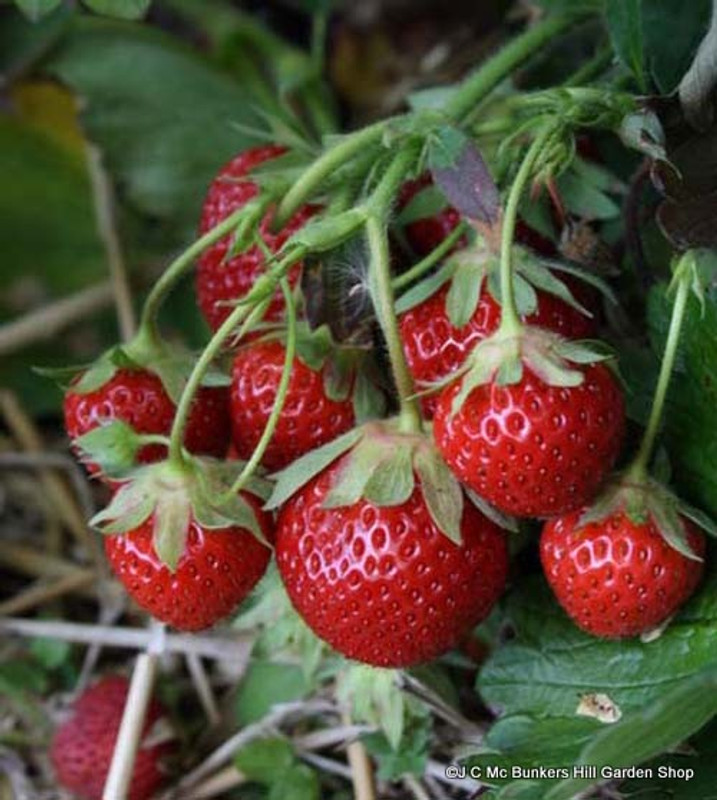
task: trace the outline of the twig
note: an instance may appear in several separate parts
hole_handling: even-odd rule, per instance
[[[140,628],[126,628],[57,621],[10,618],[0,620],[0,632],[31,637],[45,637],[78,643],[99,644],[106,646],[133,649],[145,649],[150,642],[152,634],[147,630]],[[184,654],[192,652],[205,657],[242,663],[248,660],[253,643],[253,636],[207,634],[166,634],[165,652]]]
[[[347,745],[347,757],[351,772],[355,800],[376,800],[372,765],[364,746],[360,741],[354,741]],[[349,714],[343,713],[342,720],[344,725],[351,725],[351,720]]]
[[[27,313],[23,316],[0,326],[0,355],[15,352],[33,343],[49,340],[65,328],[111,305],[114,296],[111,281],[106,281],[86,288],[76,293],[45,305]]]
[[[317,750],[344,744],[357,738],[362,734],[372,732],[376,729],[367,725],[343,725],[338,727],[323,729],[293,738],[293,744],[299,750]]]
[[[303,760],[323,771],[328,773],[337,775],[349,781],[352,781],[353,775],[351,768],[343,763],[314,753],[306,752],[300,752],[299,755]],[[359,797],[355,794],[355,800]]]
[[[247,778],[233,765],[225,768],[219,771],[200,784],[194,787],[188,792],[177,795],[176,800],[206,800],[229,791],[245,782]]]
[[[315,701],[278,704],[262,719],[246,727],[227,740],[212,753],[196,768],[182,779],[176,786],[176,790],[181,792],[195,785],[205,777],[226,764],[234,754],[248,743],[269,733],[288,718],[294,716],[304,717],[322,713],[335,711],[335,707],[326,701]]]
[[[121,337],[125,342],[132,338],[136,329],[136,322],[125,264],[117,231],[113,188],[102,162],[102,153],[96,146],[87,143],[87,162],[92,185],[94,202],[98,231],[106,252]]]
[[[188,653],[185,658],[193,684],[209,722],[212,727],[219,723],[221,718],[213,691],[200,656],[195,653]]]
[[[429,794],[419,780],[413,774],[407,774],[402,777],[402,782],[411,794],[416,800],[432,800]]]
[[[156,651],[139,654],[136,662],[110,767],[103,792],[103,800],[126,800],[132,776],[136,756],[141,742],[147,708],[150,701],[157,667],[158,657]]]
[[[77,462],[68,456],[59,453],[45,452],[2,452],[0,456],[0,468],[9,468],[13,469],[24,468],[40,469],[50,467],[64,470],[71,481],[81,505],[84,515],[88,519],[94,515],[96,508],[85,476]]]
[[[26,546],[3,541],[0,544],[0,564],[11,569],[36,577],[58,578],[73,575],[79,572],[85,572],[83,568],[61,558],[47,554]],[[76,589],[78,593],[88,596],[95,597],[95,592],[88,589]]]
[[[427,786],[430,790],[433,796],[434,800],[451,800],[446,789],[439,783],[435,777],[427,775],[423,777]]]
[[[7,616],[14,614],[24,613],[31,609],[92,583],[97,578],[92,570],[76,570],[71,573],[49,584],[42,582],[37,582],[15,596],[5,601],[0,604],[0,616]]]
[[[92,556],[98,568],[102,573],[106,573],[106,567],[97,540],[86,525],[82,511],[78,507],[77,502],[61,478],[50,470],[40,472],[40,478],[44,489],[53,503],[60,518],[81,545],[87,549]],[[45,448],[40,435],[33,422],[22,408],[16,396],[11,391],[3,390],[0,394],[0,410],[13,436],[23,449],[31,453],[43,452]]]

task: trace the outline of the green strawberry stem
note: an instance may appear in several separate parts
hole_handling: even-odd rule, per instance
[[[245,302],[237,306],[214,334],[196,362],[181,396],[171,430],[168,459],[180,468],[185,463],[182,446],[185,429],[195,394],[199,389],[205,374],[226,340],[241,322],[237,337],[241,338],[257,322],[261,319],[271,300],[271,294],[256,301],[255,306]]]
[[[294,297],[287,279],[282,277],[280,284],[284,296],[286,307],[287,337],[284,364],[273,407],[260,438],[251,456],[229,490],[228,494],[234,496],[242,489],[253,475],[262,458],[273,435],[285,403],[287,393],[296,350],[297,330],[296,307]]]
[[[548,139],[554,133],[554,125],[547,125],[539,133],[530,146],[514,180],[510,190],[502,222],[500,263],[501,307],[501,319],[499,334],[507,336],[517,336],[523,329],[517,310],[514,291],[512,268],[513,247],[518,207],[526,185],[531,176],[532,170]]]
[[[360,154],[380,141],[390,120],[383,120],[342,138],[310,166],[287,193],[279,205],[273,224],[275,229],[280,229],[314,192],[321,182],[353,157]]]
[[[447,254],[456,245],[459,240],[468,230],[468,225],[465,221],[461,221],[454,229],[437,247],[421,260],[404,273],[393,280],[392,285],[394,291],[399,291],[422,276],[427,272]]]
[[[413,380],[404,354],[395,307],[395,299],[391,280],[390,257],[386,221],[393,198],[416,157],[414,148],[406,148],[398,154],[385,172],[378,186],[367,203],[369,215],[365,224],[370,256],[370,269],[369,282],[370,292],[381,328],[386,340],[392,371],[400,402],[400,429],[408,432],[420,432],[422,419]]]
[[[147,348],[155,350],[161,347],[161,341],[157,327],[157,316],[160,305],[201,253],[236,227],[246,210],[242,206],[198,239],[178,256],[169,266],[155,284],[147,297],[142,311],[138,333],[133,340],[134,347],[140,350]]]
[[[595,9],[583,7],[568,13],[557,15],[535,25],[513,40],[469,77],[448,102],[443,110],[443,116],[459,122],[471,114],[479,102],[529,57],[544,48],[548,42],[582,17],[594,13]],[[364,155],[367,149],[379,144],[385,133],[393,126],[399,126],[410,118],[409,114],[380,121],[358,131],[343,137],[312,164],[298,180],[280,203],[274,222],[275,228],[279,228],[314,194],[323,180],[337,169],[345,165],[351,158]]]
[[[694,258],[692,252],[687,251],[681,258],[676,267],[673,280],[677,287],[668,334],[647,427],[636,457],[627,471],[629,478],[637,483],[646,479],[650,460],[652,456],[654,445],[660,426],[662,415],[674,365],[688,297],[692,286]]]
[[[445,115],[459,122],[470,116],[479,102],[503,80],[532,55],[541,50],[554,38],[583,17],[593,13],[592,9],[583,7],[570,12],[549,17],[535,25],[514,39],[467,79],[446,104],[443,110]]]

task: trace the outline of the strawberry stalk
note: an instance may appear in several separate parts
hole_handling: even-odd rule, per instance
[[[288,389],[296,350],[297,330],[296,306],[287,278],[282,278],[280,282],[286,305],[286,315],[287,331],[285,359],[275,401],[270,415],[267,421],[261,436],[251,456],[229,490],[228,494],[235,495],[246,485],[247,481],[251,478],[260,462],[273,435],[284,405]]]
[[[512,257],[518,207],[526,185],[531,175],[533,168],[547,141],[554,131],[554,126],[548,125],[541,130],[530,146],[521,164],[510,190],[503,218],[501,232],[500,273],[501,297],[501,319],[499,335],[512,336],[518,335],[523,329],[516,305],[513,282]]]
[[[660,426],[665,402],[672,374],[688,297],[693,285],[695,266],[694,254],[690,251],[686,251],[677,263],[670,288],[676,289],[669,329],[648,423],[636,457],[627,471],[630,480],[639,483],[647,478],[648,466],[652,456],[655,442]]]
[[[416,157],[413,148],[400,152],[386,171],[381,181],[368,202],[369,214],[366,224],[366,233],[370,256],[369,289],[379,322],[386,341],[393,375],[400,402],[400,430],[407,432],[420,432],[422,420],[418,401],[415,397],[415,387],[404,353],[397,316],[395,310],[395,300],[391,277],[388,237],[385,223],[394,195]]]
[[[394,279],[392,283],[394,291],[399,291],[421,277],[432,268],[450,252],[463,235],[467,233],[469,226],[465,221],[461,221],[442,242],[422,259],[404,273]]]

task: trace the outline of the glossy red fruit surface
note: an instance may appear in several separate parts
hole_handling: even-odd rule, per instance
[[[79,797],[89,800],[100,800],[111,762],[129,688],[128,680],[118,675],[104,678],[83,693],[74,705],[73,715],[56,730],[50,749],[50,756],[58,783]],[[166,775],[163,762],[175,749],[173,742],[166,742],[150,745],[143,742],[138,750],[129,790],[129,800],[149,800],[164,782]],[[152,727],[164,714],[163,707],[154,699],[148,706],[142,739],[147,739]]]
[[[520,517],[548,517],[567,512],[590,501],[616,461],[623,439],[625,416],[623,392],[616,378],[605,365],[582,366],[585,381],[577,387],[548,386],[526,367],[519,383],[502,386],[492,383],[477,387],[456,413],[452,413],[453,399],[460,390],[461,378],[450,384],[439,395],[434,421],[434,436],[444,458],[456,476],[464,483],[503,512]]]
[[[579,627],[594,635],[607,638],[631,637],[650,631],[668,619],[693,593],[703,573],[703,562],[687,558],[669,545],[651,520],[642,524],[635,523],[624,513],[615,513],[603,520],[577,528],[584,509],[549,521],[544,526],[540,543],[541,559],[546,577],[560,604]],[[705,538],[695,525],[683,517],[690,546],[695,554],[702,557],[705,551]]]
[[[307,452],[330,441],[354,426],[355,418],[351,396],[343,400],[332,400],[326,394],[323,375],[295,358],[292,368],[285,402],[271,441],[261,462],[270,470],[279,470]],[[274,405],[285,359],[285,346],[278,341],[255,342],[239,350],[234,360],[231,389],[231,409],[233,440],[239,457],[246,460],[250,457],[263,432]]]
[[[199,307],[212,330],[216,330],[231,312],[237,299],[245,295],[265,269],[265,256],[257,245],[226,260],[232,239],[230,234],[206,249],[200,258],[196,278],[196,284]],[[266,145],[245,150],[224,166],[211,184],[203,205],[200,223],[200,233],[204,234],[257,195],[259,191],[257,184],[247,177],[254,168],[285,153],[286,148],[275,145]],[[271,230],[271,212],[265,216],[260,226],[261,235],[268,249],[275,252],[319,210],[319,206],[307,205],[298,210],[282,229],[276,233]],[[274,321],[283,317],[284,303],[282,293],[278,290],[265,315],[265,319]],[[298,263],[290,270],[289,279],[292,286],[298,281],[301,267]]]
[[[276,547],[277,565],[294,607],[315,633],[347,657],[380,667],[404,667],[434,659],[454,646],[486,616],[505,588],[508,565],[507,545],[503,532],[466,500],[461,526],[463,546],[455,545],[441,533],[430,516],[419,483],[408,501],[399,506],[379,507],[363,500],[351,506],[328,509],[321,507],[337,470],[334,464],[314,478],[283,506],[278,521]]]
[[[76,439],[106,421],[120,420],[126,423],[138,433],[169,435],[176,409],[157,375],[143,370],[118,369],[107,383],[92,392],[79,394],[70,388],[64,397],[64,414],[66,431],[71,439]],[[229,397],[228,387],[201,387],[195,398],[188,419],[185,435],[185,445],[191,453],[221,457],[225,453],[230,434]],[[148,445],[139,450],[138,459],[142,464],[160,460],[167,454],[164,445]],[[100,470],[96,465],[87,465],[92,474]]]
[[[404,351],[410,370],[419,387],[423,388],[446,377],[463,365],[475,345],[498,329],[501,313],[500,307],[484,286],[481,292],[475,312],[467,324],[459,328],[452,324],[446,310],[447,284],[428,298],[400,315],[399,322]],[[552,294],[537,290],[538,304],[535,313],[522,318],[525,323],[550,330],[572,339],[592,338],[598,333],[596,320],[580,312]],[[434,416],[438,396],[429,394],[420,398],[423,412],[428,420]],[[559,276],[582,303],[581,289],[584,284],[568,277]]]
[[[105,550],[113,571],[136,602],[155,618],[183,631],[196,631],[210,627],[231,613],[246,597],[263,575],[270,559],[270,550],[246,529],[237,526],[218,529],[205,529],[193,519],[187,538],[186,548],[174,573],[158,559],[152,540],[153,517],[127,534],[105,536]],[[271,518],[260,509],[260,502],[245,494],[258,514],[264,535],[270,542],[272,534]]]

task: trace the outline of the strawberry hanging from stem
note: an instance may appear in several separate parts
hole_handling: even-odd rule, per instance
[[[647,472],[660,424],[689,294],[692,289],[701,297],[700,254],[689,250],[676,263],[671,289],[675,295],[671,322],[649,420],[640,448],[631,465],[611,482],[599,498],[590,505],[547,522],[541,536],[541,558],[546,576],[559,602],[579,627],[597,636],[617,638],[646,634],[664,624],[694,592],[703,573],[706,544],[700,527],[717,536],[717,526],[702,513],[681,500]]]

